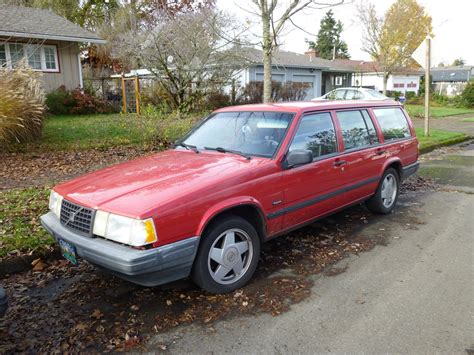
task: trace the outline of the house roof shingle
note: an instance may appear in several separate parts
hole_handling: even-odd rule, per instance
[[[289,67],[306,67],[318,69],[328,69],[331,61],[317,57],[311,57],[307,55],[298,53],[278,50],[274,52],[272,59],[272,64],[276,66]],[[261,64],[262,62],[263,54],[262,50],[257,49],[253,48],[242,48],[242,55],[250,62],[256,64]]]
[[[305,67],[319,69],[330,72],[332,71],[339,72],[361,72],[366,73],[383,72],[383,70],[378,62],[346,59],[341,59],[329,60],[318,57],[292,52],[279,50],[274,52],[272,60],[272,64],[276,66],[289,67]],[[242,54],[249,62],[256,64],[261,64],[262,62],[263,55],[261,50],[253,48],[242,48]],[[419,74],[419,68],[400,68],[394,72],[401,74]]]
[[[0,5],[0,36],[6,37],[29,38],[46,39],[79,42],[106,43],[98,35],[81,27],[58,15],[48,10],[27,7],[23,7],[4,5]]]
[[[432,82],[455,82],[462,81],[460,82],[468,81],[474,77],[474,66],[468,65],[458,66],[436,67],[432,68],[431,69]]]

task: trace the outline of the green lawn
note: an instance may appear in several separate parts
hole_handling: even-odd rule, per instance
[[[40,224],[39,217],[48,210],[48,199],[49,189],[45,187],[37,188],[33,188],[16,189],[4,191],[0,191],[0,260],[10,254],[21,254],[34,251],[44,251],[50,249],[54,242],[53,238],[48,234]]]
[[[430,109],[431,117],[435,118],[439,118],[448,116],[464,114],[469,113],[474,113],[474,109],[461,108],[451,107],[441,107],[432,106]],[[407,111],[411,117],[424,117],[424,105],[413,105],[407,104],[405,107]]]
[[[192,128],[192,126],[205,114],[198,114],[179,118],[171,116],[155,115],[137,117],[133,114],[126,115],[120,114],[100,114],[102,115],[64,116],[50,116],[44,122],[42,139],[26,144],[17,144],[12,146],[13,150],[27,151],[50,150],[75,150],[92,149],[135,144],[151,145],[171,142],[179,138]]]
[[[463,119],[463,122],[474,122],[474,117],[471,117]]]
[[[428,150],[441,144],[448,143],[459,140],[461,140],[467,136],[462,133],[452,132],[441,130],[430,130],[430,136],[426,137],[423,134],[423,128],[416,128],[416,134],[419,141],[420,147],[420,151],[423,152]]]
[[[133,116],[128,116],[117,114],[109,115],[64,116],[52,116],[47,119],[44,125],[42,143],[43,145],[53,147],[59,150],[75,148],[81,149],[88,148],[135,143],[140,138],[136,129],[130,129],[130,126],[125,124],[127,119],[132,120]]]

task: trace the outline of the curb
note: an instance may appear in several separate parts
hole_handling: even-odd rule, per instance
[[[454,145],[474,138],[468,135],[464,135],[466,136],[463,136],[447,140],[428,146],[421,149],[420,150],[420,154],[425,154],[434,150],[441,147]]]

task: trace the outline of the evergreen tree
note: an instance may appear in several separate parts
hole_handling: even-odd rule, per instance
[[[456,58],[458,59],[455,59],[452,65],[455,66],[461,66],[465,65],[465,60],[461,58]]]
[[[346,59],[350,58],[347,45],[341,38],[341,34],[343,30],[343,25],[341,21],[338,21],[334,18],[332,10],[329,10],[322,19],[320,23],[320,28],[317,37],[316,42],[312,41],[307,41],[309,48],[318,51],[321,58],[328,59],[333,59],[334,49],[335,46],[335,58]]]

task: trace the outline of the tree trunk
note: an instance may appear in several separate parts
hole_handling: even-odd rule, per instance
[[[271,102],[272,80],[271,76],[272,66],[272,50],[273,52],[272,37],[270,31],[270,23],[271,19],[268,10],[267,0],[263,0],[261,5],[262,7],[262,32],[263,36],[262,43],[264,72],[263,93],[263,102],[267,103]]]
[[[388,78],[389,74],[385,72],[383,74],[383,94],[386,95],[387,90],[387,86]]]

